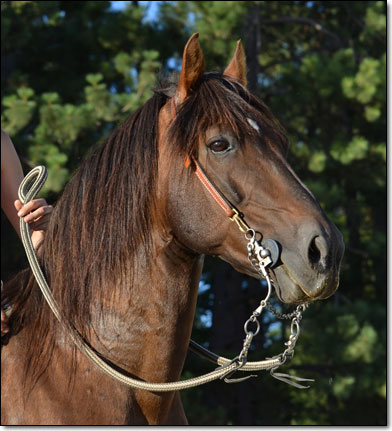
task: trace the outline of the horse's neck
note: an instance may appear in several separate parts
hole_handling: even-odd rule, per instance
[[[123,289],[122,297],[118,297],[113,311],[102,317],[98,330],[100,339],[107,348],[111,360],[133,374],[150,381],[178,380],[185,358],[192,327],[197,297],[197,290],[203,263],[203,257],[186,252],[176,241],[172,240],[164,244],[160,240],[156,242],[150,255],[140,259],[136,266],[133,283],[129,289]]]

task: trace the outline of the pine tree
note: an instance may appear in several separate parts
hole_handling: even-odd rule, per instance
[[[2,126],[12,137],[25,169],[43,163],[50,171],[44,194],[53,204],[84,156],[105,138],[122,119],[148,99],[156,82],[156,75],[178,69],[184,44],[191,33],[198,31],[208,70],[224,70],[240,37],[243,41],[248,59],[250,89],[263,99],[284,126],[291,141],[289,163],[314,193],[329,216],[344,234],[346,248],[339,291],[331,298],[312,305],[303,316],[301,336],[289,372],[317,379],[310,390],[302,391],[286,386],[262,372],[258,378],[233,386],[218,382],[182,394],[190,423],[196,425],[385,425],[386,415],[386,130],[386,3],[379,1],[343,2],[186,1],[160,2],[155,20],[148,20],[147,7],[138,2],[128,2],[125,10],[113,11],[109,2],[5,1],[2,5]],[[262,286],[256,281],[236,273],[229,265],[208,258],[203,275],[193,336],[228,356],[236,356],[242,344],[242,325],[262,295]],[[287,325],[278,325],[267,315],[250,359],[256,360],[279,353],[287,336]],[[2,278],[6,280],[26,265],[20,243],[2,216]],[[189,354],[185,367],[187,377],[208,371],[212,367]]]

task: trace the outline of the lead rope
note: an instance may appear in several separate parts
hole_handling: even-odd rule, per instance
[[[291,359],[299,332],[299,322],[302,310],[298,310],[295,323],[293,324],[288,347],[281,355],[261,361],[247,363],[247,355],[252,339],[259,331],[260,325],[257,319],[266,305],[271,292],[271,281],[267,273],[266,268],[269,256],[264,257],[260,260],[262,254],[266,254],[265,249],[258,244],[255,232],[251,230],[245,235],[248,240],[248,256],[252,265],[259,269],[266,279],[268,284],[268,292],[266,298],[260,302],[260,306],[255,310],[244,326],[246,337],[240,354],[232,360],[212,354],[220,367],[213,371],[204,375],[183,381],[167,383],[151,383],[135,379],[121,373],[114,369],[106,362],[91,348],[84,341],[73,326],[63,318],[39,265],[31,239],[29,226],[21,217],[20,226],[22,240],[30,266],[45,299],[56,317],[80,351],[105,373],[116,380],[133,388],[156,392],[176,391],[201,385],[217,379],[224,378],[229,381],[228,377],[237,370],[248,371],[270,370],[273,376],[287,383],[302,387],[290,381],[293,377],[279,373],[274,373],[276,369]],[[44,166],[38,166],[28,173],[20,185],[18,192],[19,198],[24,205],[36,197],[46,181],[47,171]],[[251,322],[256,324],[257,328],[255,333],[249,330],[248,326]],[[293,327],[297,332],[293,333]],[[197,346],[202,347],[193,342]]]

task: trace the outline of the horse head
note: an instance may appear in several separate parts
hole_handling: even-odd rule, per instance
[[[238,271],[254,277],[261,277],[249,263],[244,235],[230,219],[195,175],[195,165],[189,162],[189,157],[195,158],[218,191],[243,215],[248,226],[258,232],[261,238],[272,238],[280,247],[280,259],[271,271],[277,296],[285,303],[303,303],[330,297],[338,287],[340,265],[344,250],[342,235],[325,214],[313,194],[301,181],[287,162],[288,141],[278,123],[264,104],[248,92],[246,85],[246,65],[244,51],[239,41],[233,58],[223,74],[204,72],[204,61],[196,33],[189,40],[184,50],[182,68],[177,86],[170,99],[161,110],[159,118],[159,175],[164,178],[159,195],[165,217],[166,233],[185,249],[198,254],[215,255],[228,262]]]

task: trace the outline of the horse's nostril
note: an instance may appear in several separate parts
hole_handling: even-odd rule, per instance
[[[329,259],[330,257],[329,248],[327,240],[323,236],[317,235],[311,240],[309,245],[308,252],[308,258],[311,266],[321,272],[326,271],[330,265]]]
[[[311,264],[311,265],[315,265],[319,263],[320,262],[321,254],[319,248],[317,247],[316,240],[319,237],[314,237],[316,238],[313,238],[310,244],[308,251],[308,255],[309,261]]]

